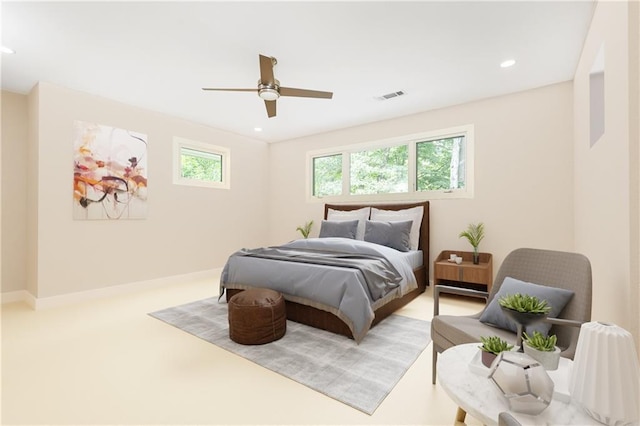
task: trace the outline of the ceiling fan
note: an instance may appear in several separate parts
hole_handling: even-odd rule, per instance
[[[276,100],[281,96],[297,97],[320,98],[331,99],[333,94],[332,92],[319,91],[285,87],[281,87],[279,81],[274,78],[273,68],[277,63],[276,58],[259,55],[260,71],[260,79],[258,82],[258,87],[254,89],[250,88],[243,89],[241,88],[203,88],[203,90],[210,91],[225,91],[248,92],[257,92],[260,98],[264,99],[268,117],[272,117],[276,116]]]

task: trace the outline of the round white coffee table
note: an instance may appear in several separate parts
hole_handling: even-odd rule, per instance
[[[453,401],[460,407],[457,418],[458,421],[464,421],[464,413],[468,413],[486,425],[498,425],[498,417],[501,412],[509,411],[508,405],[493,383],[483,373],[489,370],[475,362],[479,351],[477,343],[454,346],[446,350],[438,356],[437,367],[437,377],[439,383]],[[597,421],[589,416],[583,409],[571,402],[567,389],[572,361],[563,358],[558,370],[549,373],[556,386],[556,392],[550,405],[540,414],[535,416],[512,412],[508,412],[523,425],[600,425]]]

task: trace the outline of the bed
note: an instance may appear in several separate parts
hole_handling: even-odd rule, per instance
[[[411,248],[403,253],[385,246],[361,241],[365,221],[359,220],[357,239],[351,239],[327,237],[296,240],[275,248],[267,248],[239,251],[230,257],[221,276],[221,295],[225,293],[227,301],[238,292],[255,287],[266,287],[279,291],[285,296],[287,319],[349,337],[360,343],[369,329],[425,291],[429,275],[429,201],[419,203],[343,205],[325,204],[324,218],[330,223],[323,223],[321,233],[337,221],[345,221],[345,226],[355,217],[362,217],[363,211],[368,211],[366,218],[378,222],[399,222],[405,220],[407,212],[422,211],[421,216],[413,216],[411,231]],[[391,286],[375,300],[364,300],[367,296],[356,295],[355,285],[346,285],[351,280],[363,281],[363,271],[358,267],[343,267],[330,263],[323,265],[310,265],[303,261],[281,261],[282,249],[286,254],[290,250],[315,251],[318,246],[330,245],[336,251],[351,251],[385,257],[401,274],[400,284]],[[341,303],[345,300],[359,305],[356,310],[366,317],[361,320],[343,312],[341,304],[335,303],[316,293],[327,286],[339,287]],[[271,272],[262,272],[266,265]],[[383,269],[375,273],[386,274]]]

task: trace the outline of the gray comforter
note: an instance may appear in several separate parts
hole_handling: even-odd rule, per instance
[[[390,248],[362,241],[339,238],[313,238],[293,241],[282,246],[263,249],[241,250],[230,257],[221,274],[221,295],[225,288],[244,289],[254,287],[270,288],[283,293],[286,299],[328,311],[338,316],[349,326],[356,341],[360,342],[369,329],[374,317],[374,309],[416,288],[417,284],[411,267],[400,252]]]

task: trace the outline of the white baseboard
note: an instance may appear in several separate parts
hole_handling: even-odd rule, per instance
[[[18,302],[23,302],[27,303],[30,307],[35,309],[35,304],[36,298],[30,293],[26,290],[17,290],[19,291],[4,292],[0,294],[1,304],[4,304]]]
[[[205,279],[215,279],[221,273],[221,268],[212,269],[185,274],[123,284],[84,291],[40,298],[35,297],[25,290],[7,292],[0,294],[2,304],[22,301],[28,304],[32,308],[36,310],[58,307],[74,303],[120,295],[175,284],[186,281],[191,281]]]

